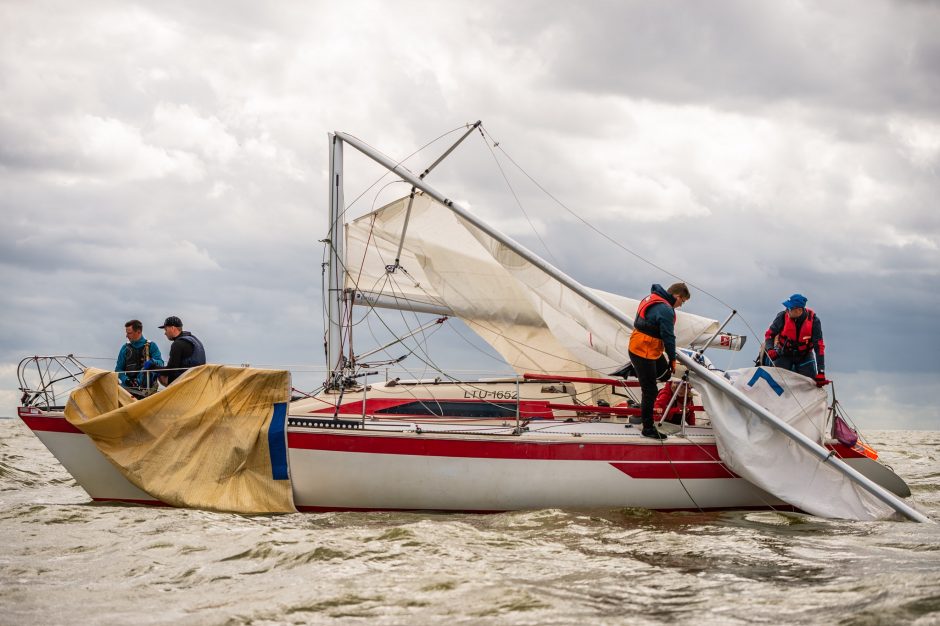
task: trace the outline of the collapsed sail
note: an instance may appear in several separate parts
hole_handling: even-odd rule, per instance
[[[537,372],[586,376],[606,375],[628,362],[629,329],[543,271],[428,196],[417,193],[407,218],[408,197],[399,199],[346,225],[346,288],[361,294],[367,299],[400,309],[446,312],[461,319],[497,351],[516,372]],[[711,336],[718,328],[717,321],[677,311],[677,345],[686,346],[698,338]],[[598,290],[593,291],[632,318],[639,301]],[[385,268],[393,264],[401,242],[400,270],[389,272]],[[407,230],[403,243],[402,236],[407,219]]]
[[[734,402],[717,388],[704,384],[697,384],[709,416],[722,462],[738,475],[801,510],[821,517],[861,520],[885,519],[893,512],[891,508],[838,470],[796,443],[788,436],[749,410]],[[726,371],[729,384],[814,441],[820,442],[826,439],[827,393],[806,376],[782,369],[757,367]],[[700,377],[693,372],[691,378],[694,385]]]

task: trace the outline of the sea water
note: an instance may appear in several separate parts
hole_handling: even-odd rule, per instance
[[[940,624],[940,525],[893,521],[855,523],[773,511],[661,513],[636,509],[582,511],[546,510],[484,515],[407,513],[341,513],[247,516],[188,510],[94,503],[20,421],[0,419],[0,623],[5,624],[649,624]],[[868,440],[912,487],[912,503],[940,521],[940,432],[872,432]]]

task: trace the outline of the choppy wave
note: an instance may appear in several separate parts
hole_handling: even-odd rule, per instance
[[[3,624],[263,624],[352,623],[388,624],[453,622],[459,624],[679,624],[824,623],[849,624],[940,623],[940,526],[895,522],[846,522],[778,512],[660,513],[637,509],[590,511],[548,510],[490,515],[378,513],[340,513],[246,516],[197,511],[93,503],[19,421],[1,421],[0,430],[0,612]],[[940,432],[881,432],[870,442],[912,486],[913,501],[933,518],[940,519]]]

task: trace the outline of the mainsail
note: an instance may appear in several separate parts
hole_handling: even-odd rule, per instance
[[[460,318],[503,357],[517,373],[533,372],[602,377],[628,362],[629,329],[589,302],[429,196],[418,193],[414,198],[405,230],[408,196],[346,224],[346,288],[361,294],[366,301],[381,302],[399,309],[441,310]],[[676,331],[678,346],[687,346],[698,338],[708,339],[719,327],[715,320],[678,312]],[[632,318],[639,301],[598,290],[593,292]],[[401,243],[400,268],[391,273],[385,268],[394,264]]]

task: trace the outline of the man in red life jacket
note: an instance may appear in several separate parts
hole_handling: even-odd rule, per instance
[[[675,369],[676,356],[675,335],[674,329],[676,317],[674,309],[681,307],[690,297],[690,293],[685,283],[677,283],[664,290],[659,284],[652,285],[650,295],[640,301],[634,323],[634,331],[630,334],[629,355],[641,388],[641,401],[642,435],[648,437],[661,440],[667,437],[654,426],[653,410],[658,390],[657,380],[668,378]]]
[[[794,371],[814,379],[819,387],[828,384],[825,375],[825,344],[823,338],[820,319],[812,310],[806,307],[807,297],[797,293],[782,303],[787,309],[779,312],[765,334],[765,347],[766,355],[772,365]]]

